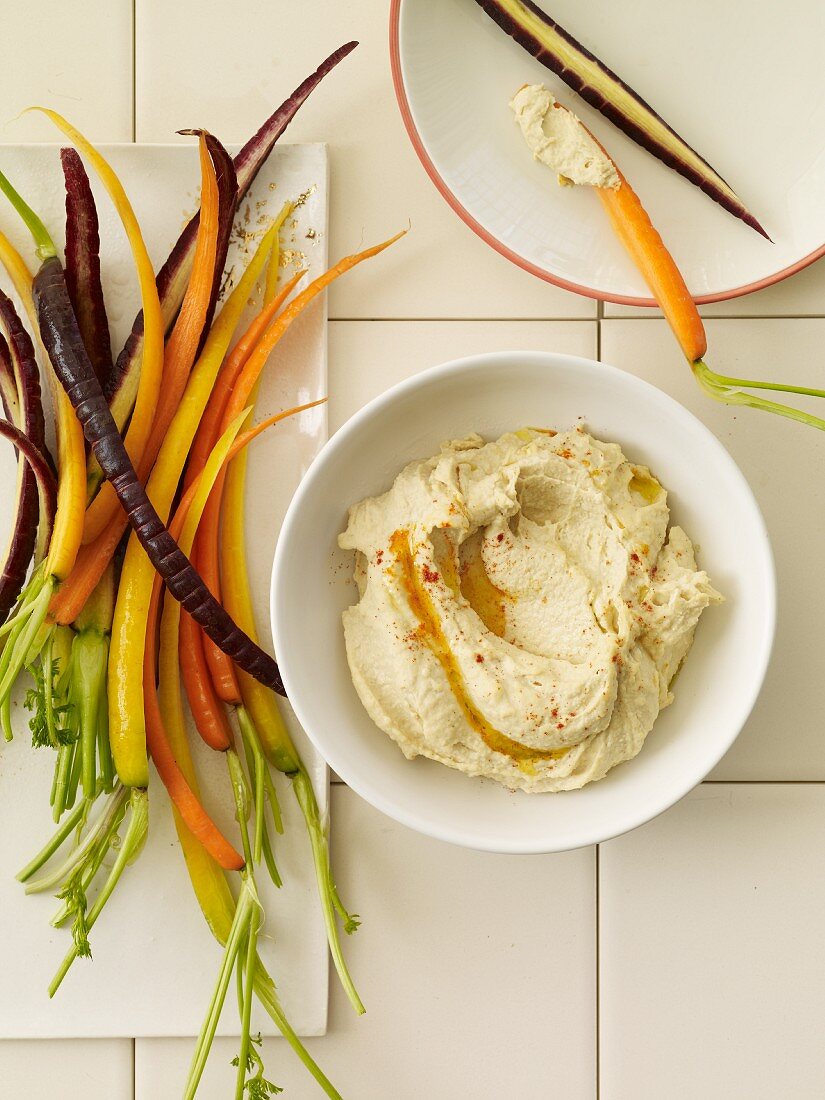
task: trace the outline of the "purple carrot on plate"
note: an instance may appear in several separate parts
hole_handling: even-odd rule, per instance
[[[769,240],[768,234],[749,212],[729,185],[710,164],[677,133],[642,97],[531,0],[476,0],[480,7],[515,41],[633,140],[701,190],[730,213]]]
[[[269,688],[283,695],[284,689],[276,661],[239,629],[194,568],[158,515],[138,477],[85,350],[67,292],[63,271],[51,241],[40,245],[40,252],[45,258],[34,279],[33,293],[41,336],[56,375],[71,400],[89,443],[105,475],[112,485],[136,535],[172,595],[204,630],[207,635],[245,671]]]
[[[15,429],[26,437],[51,471],[54,467],[47,448],[39,371],[32,342],[18,315],[10,298],[0,290],[0,326],[4,333],[0,350],[0,395],[7,418]],[[40,515],[40,503],[45,498],[39,489],[36,469],[11,435],[7,434],[18,450],[18,476],[15,511],[11,537],[0,567],[0,622],[5,619],[21,591],[32,556],[39,561],[45,553],[51,529],[51,521],[48,515]]]
[[[105,390],[113,370],[113,361],[109,327],[101,279],[99,250],[100,246],[98,215],[88,176],[78,153],[72,148],[63,148],[60,153],[66,192],[66,227],[65,270],[67,287],[83,341],[96,374]]]
[[[234,158],[234,168],[237,178],[237,199],[238,203],[251,185],[275,144],[308,97],[321,82],[359,44],[352,40],[332,52],[311,75],[305,79],[265,122]],[[197,212],[187,225],[157,276],[157,282],[163,316],[168,329],[178,312],[191,270],[199,219]],[[111,384],[105,392],[116,423],[121,429],[130,415],[136,391],[141,358],[143,323],[142,313],[138,313],[124,348],[117,359]],[[228,233],[226,241],[220,240],[216,266],[216,278],[210,308],[207,314],[204,332],[208,331],[216,303],[228,245]],[[219,189],[223,182],[218,178]]]

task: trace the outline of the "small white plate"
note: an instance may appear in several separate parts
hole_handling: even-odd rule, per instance
[[[288,695],[307,734],[341,778],[379,810],[421,832],[462,845],[501,852],[559,851],[599,842],[642,824],[676,802],[711,770],[739,733],[759,693],[772,647],[775,615],[775,576],[768,537],[754,497],[739,469],[717,439],[686,409],[644,381],[603,364],[570,356],[531,352],[504,352],[454,361],[412,377],[371,402],[332,437],[305,476],[287,512],[276,549],[272,589],[273,634]],[[675,690],[675,702],[662,713],[639,755],[581,790],[554,794],[516,793],[425,759],[407,760],[397,746],[373,724],[354,689],[347,662],[340,614],[358,598],[352,578],[353,556],[336,548],[350,503],[386,490],[405,463],[435,453],[441,441],[477,431],[489,439],[527,424],[563,429],[581,418],[597,438],[619,442],[630,459],[648,465],[667,489],[673,522],[682,524],[699,548],[699,560],[727,601],[705,613]]]
[[[471,0],[392,0],[390,20],[390,45],[395,89],[410,138],[427,172],[450,205],[484,240],[516,264],[557,285],[604,301],[652,306],[648,290],[611,231],[597,198],[585,188],[559,188],[550,170],[532,160],[507,103],[520,84],[541,82],[578,114],[604,144],[639,195],[682,270],[691,292],[699,302],[719,301],[761,289],[802,269],[825,252],[825,83],[822,78],[822,43],[825,39],[825,6],[812,0],[787,0],[780,13],[764,5],[618,0],[612,4],[584,5],[573,0],[538,0],[558,22],[634,88],[727,180],[774,240],[769,243],[629,139],[512,40]]]

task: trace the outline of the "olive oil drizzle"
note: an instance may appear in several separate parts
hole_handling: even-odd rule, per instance
[[[472,703],[460,666],[445,636],[432,600],[414,565],[408,531],[399,528],[391,537],[390,548],[401,571],[401,580],[412,611],[419,623],[423,640],[439,662],[455,698],[467,721],[491,750],[510,757],[526,770],[536,761],[561,758],[569,749],[538,750],[524,745],[506,736],[490,724]]]

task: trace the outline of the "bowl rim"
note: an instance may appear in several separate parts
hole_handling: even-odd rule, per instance
[[[646,824],[677,803],[708,775],[734,743],[745,725],[762,690],[775,639],[777,602],[776,566],[768,530],[752,488],[730,453],[702,421],[667,393],[643,379],[609,364],[565,353],[507,350],[466,356],[441,363],[406,378],[366,403],[330,437],[311,463],[294,494],[284,518],[275,548],[270,585],[270,620],[276,655],[284,651],[285,628],[280,612],[279,591],[287,584],[284,553],[304,500],[340,450],[364,423],[376,417],[401,397],[454,375],[480,370],[496,371],[516,359],[548,366],[573,366],[593,376],[606,373],[623,375],[625,382],[691,424],[722,463],[727,465],[760,536],[759,548],[766,580],[761,639],[748,692],[742,693],[728,736],[718,740],[682,774],[682,781],[668,788],[667,794],[658,795],[655,787],[647,799],[637,801],[617,816],[609,828],[584,825],[574,841],[554,845],[552,839],[541,833],[531,842],[485,835],[456,826],[443,826],[386,796],[381,787],[349,769],[346,756],[313,731],[300,698],[291,693],[291,671],[281,663],[281,671],[288,701],[311,743],[337,775],[362,798],[389,818],[432,838],[479,850],[511,854],[539,854],[572,850],[606,841]],[[577,792],[560,792],[569,796]]]
[[[391,0],[389,14],[389,48],[391,72],[395,95],[405,129],[420,163],[442,197],[463,222],[488,245],[519,268],[562,289],[599,301],[626,306],[655,308],[659,305],[653,298],[619,294],[576,283],[537,265],[512,249],[474,218],[465,208],[437,169],[427,150],[425,141],[414,120],[403,74],[400,26],[401,11],[403,0]],[[779,283],[803,270],[825,255],[825,241],[823,244],[782,269],[746,284],[714,292],[694,296],[694,301],[700,305],[728,301],[754,293]]]

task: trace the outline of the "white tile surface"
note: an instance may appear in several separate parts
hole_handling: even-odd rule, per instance
[[[594,1090],[595,937],[593,849],[547,857],[502,857],[458,849],[418,835],[384,818],[345,787],[333,788],[334,864],[343,896],[360,911],[365,924],[347,947],[368,1015],[356,1019],[336,985],[329,1035],[307,1044],[343,1095],[358,1100],[463,1100],[468,1097],[543,1100],[551,1093],[567,1100],[591,1100]],[[175,1040],[136,1044],[136,1100],[176,1100],[188,1065],[192,1044]],[[271,1076],[298,1100],[322,1095],[281,1040],[266,1042],[266,1063]],[[234,1044],[223,1039],[215,1045],[202,1100],[224,1100],[230,1090]]]
[[[131,1100],[133,1093],[133,1040],[67,1040],[33,1041],[25,1040],[0,1042],[0,1097],[4,1100],[18,1100],[24,1096],[27,1100]]]
[[[731,408],[713,402],[699,390],[663,320],[618,320],[602,322],[601,359],[650,380],[695,412],[731,452],[753,488],[763,512],[773,544],[779,580],[779,615],[773,660],[761,696],[742,734],[713,774],[716,779],[825,779],[825,741],[821,733],[825,719],[825,696],[822,691],[823,613],[825,578],[818,566],[825,558],[825,529],[818,506],[812,504],[811,490],[825,476],[825,439],[815,429],[752,410]],[[764,377],[816,387],[822,385],[822,349],[825,338],[825,319],[714,321],[708,323],[709,363],[721,372],[737,376]]]
[[[137,0],[137,138],[165,142],[181,125],[208,124],[227,141],[243,139],[333,47],[354,36],[363,43],[303,108],[288,140],[328,140],[332,153],[333,196],[331,254],[341,254],[412,221],[412,233],[383,263],[348,276],[330,294],[331,317],[406,319],[330,326],[331,429],[399,378],[452,356],[521,345],[594,355],[596,325],[492,322],[409,324],[411,318],[596,318],[595,305],[529,278],[485,247],[447,210],[409,147],[391,90],[386,44],[386,7],[366,0],[302,5],[300,25],[284,18],[284,7],[257,0],[244,6],[242,28],[216,0],[197,6]],[[818,1097],[825,1092],[817,1022],[822,1019],[825,964],[813,918],[825,899],[821,877],[825,786],[707,786],[656,822],[601,849],[601,1094],[604,1100]],[[370,1013],[356,1021],[335,987],[330,1033],[311,1048],[348,1097],[546,1100],[551,1088],[565,1100],[593,1096],[595,1035],[593,856],[588,852],[544,859],[501,859],[450,849],[393,826],[339,787],[334,793],[338,875],[366,918],[364,931],[348,946]],[[825,530],[810,502],[822,480],[822,439],[803,428],[714,405],[698,393],[662,322],[611,319],[602,324],[601,357],[649,378],[697,411],[735,455],[756,490],[772,533],[780,574],[780,618],[775,659],[755,713],[716,778],[825,778],[821,673],[823,592],[817,566],[825,557]],[[62,6],[35,0],[3,12],[6,49],[1,77],[0,142],[55,139],[47,123],[16,112],[34,101],[55,105],[100,142],[132,139],[132,3],[86,0]],[[707,316],[820,315],[824,320],[711,322],[712,362],[720,369],[821,381],[825,323],[825,264],[757,295],[705,308]],[[0,1043],[0,1097],[131,1100],[131,1041],[46,1041]],[[137,1093],[141,1100],[177,1098],[191,1049],[189,1040],[139,1041]],[[319,1095],[280,1040],[269,1042],[268,1068],[297,1100]],[[232,1041],[220,1040],[213,1058],[205,1100],[226,1096]],[[629,311],[607,305],[605,317],[624,317]]]
[[[704,785],[655,822],[600,848],[600,1100],[729,1100],[815,1099],[825,1094],[825,1063],[822,1056],[821,1023],[825,1009],[825,948],[820,928],[825,889],[822,853],[825,842],[825,789],[818,785]]]
[[[744,317],[822,315],[825,311],[825,263],[819,261],[796,275],[759,292],[727,301],[703,306],[701,311],[704,317]],[[604,317],[655,316],[653,310],[605,303]]]
[[[596,358],[596,324],[587,322],[494,321],[422,323],[404,321],[390,322],[331,321],[330,326],[329,368],[330,382],[329,424],[331,434],[368,401],[413,374],[451,359],[481,353],[516,349],[555,351],[591,358]]]
[[[283,139],[293,141],[327,140],[331,145],[333,193],[330,254],[334,257],[385,237],[411,222],[411,232],[381,264],[341,280],[331,291],[330,317],[383,318],[488,317],[595,318],[595,303],[536,280],[493,252],[456,218],[430,182],[409,144],[392,91],[387,42],[387,5],[362,0],[344,4],[316,3],[300,5],[300,21],[286,14],[286,7],[256,0],[244,4],[240,26],[227,29],[227,5],[220,0],[203,0],[194,19],[189,4],[169,4],[161,0],[137,0],[136,43],[137,69],[137,140],[168,141],[181,126],[207,125],[224,141],[246,140],[277,104],[337,46],[351,39],[361,40],[358,49],[314,92]]]
[[[34,104],[52,107],[65,115],[95,141],[130,141],[132,137],[132,5],[124,0],[77,0],[70,4],[57,4],[49,0],[31,0],[3,6],[3,63],[0,80],[0,142],[54,141],[57,132],[51,123],[33,113],[16,119],[19,112]]]

